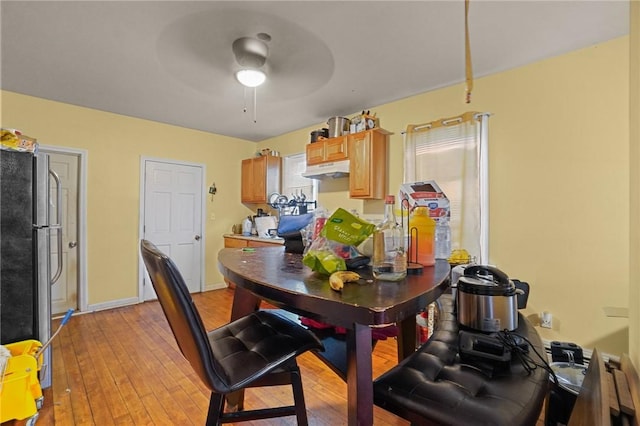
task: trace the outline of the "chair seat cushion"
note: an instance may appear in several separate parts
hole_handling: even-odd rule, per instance
[[[458,352],[458,336],[459,332],[451,296],[443,295],[440,301],[440,316],[434,333],[428,342],[401,363],[374,381],[374,399],[376,404],[417,424],[462,425],[534,425],[537,421],[548,386],[548,373],[540,366],[529,374],[523,365],[513,360],[507,373],[490,376],[484,371],[461,361]],[[544,347],[534,328],[521,314],[516,333],[527,338],[538,352],[544,356]],[[531,358],[536,358],[531,348]]]
[[[215,359],[226,376],[221,378],[225,382],[230,391],[241,389],[256,378],[274,369],[287,360],[292,360],[292,365],[295,365],[295,357],[308,350],[323,350],[323,345],[314,334],[295,323],[276,314],[266,311],[258,311],[253,313],[207,333]]]

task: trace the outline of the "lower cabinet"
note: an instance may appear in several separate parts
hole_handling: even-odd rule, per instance
[[[235,248],[256,247],[275,246],[282,245],[282,243],[277,241],[272,242],[268,241],[258,241],[249,239],[233,237],[224,236],[224,248]],[[224,280],[229,288],[235,288],[235,284],[229,281],[225,278]]]

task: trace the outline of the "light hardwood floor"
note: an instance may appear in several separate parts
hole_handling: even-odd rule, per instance
[[[45,403],[39,414],[36,426],[111,425],[205,425],[209,394],[180,353],[158,302],[147,302],[142,304],[93,313],[75,315],[61,331],[52,344],[54,361],[53,386],[45,391]],[[347,413],[346,384],[313,354],[307,353],[299,357],[309,421],[311,426],[334,426],[346,424]],[[192,295],[208,330],[229,321],[233,290],[223,289]],[[245,404],[246,408],[292,403],[290,387],[273,387],[247,391]],[[390,339],[378,342],[373,353],[373,376],[376,377],[397,364],[396,340]],[[374,424],[384,426],[405,425],[409,422],[374,406]],[[284,418],[241,423],[245,425],[296,425],[294,416]],[[19,426],[26,422],[5,422],[1,426]],[[58,319],[53,325],[54,331],[59,325]],[[536,426],[544,426],[541,418]]]
[[[138,305],[74,316],[52,343],[54,368],[52,388],[45,391],[45,403],[39,414],[37,426],[58,425],[205,425],[209,394],[180,353],[158,302],[147,302]],[[343,425],[347,416],[346,384],[326,366],[312,354],[306,353],[298,358],[301,370],[310,425],[327,426]],[[223,289],[193,295],[207,329],[211,329],[229,321],[233,290]],[[290,387],[274,387],[247,391],[245,406],[251,408],[292,402]],[[396,348],[394,339],[378,342],[374,351],[373,374],[375,378],[396,364]],[[375,425],[409,425],[406,421],[374,406]],[[296,425],[294,416],[284,418],[241,423],[245,425]],[[6,422],[3,426],[24,424],[24,422]],[[60,321],[54,321],[54,331]]]

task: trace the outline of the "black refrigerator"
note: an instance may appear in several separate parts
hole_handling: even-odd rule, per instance
[[[57,261],[57,270],[52,272],[50,244],[52,232],[58,232],[58,241],[61,241],[60,210],[60,186],[58,177],[49,168],[49,155],[26,152],[0,150],[0,345],[34,338],[44,343],[51,337],[51,288],[62,271],[61,261]],[[41,386],[45,388],[51,386],[51,370],[52,366],[51,347],[44,351],[44,359],[39,378]],[[51,191],[50,182],[55,184]],[[51,200],[53,194],[58,200]]]

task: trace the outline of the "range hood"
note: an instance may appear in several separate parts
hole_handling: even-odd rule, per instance
[[[348,176],[349,172],[349,160],[343,160],[341,161],[323,163],[309,166],[308,164],[306,170],[302,175],[303,177],[315,179],[332,178],[336,178]]]

